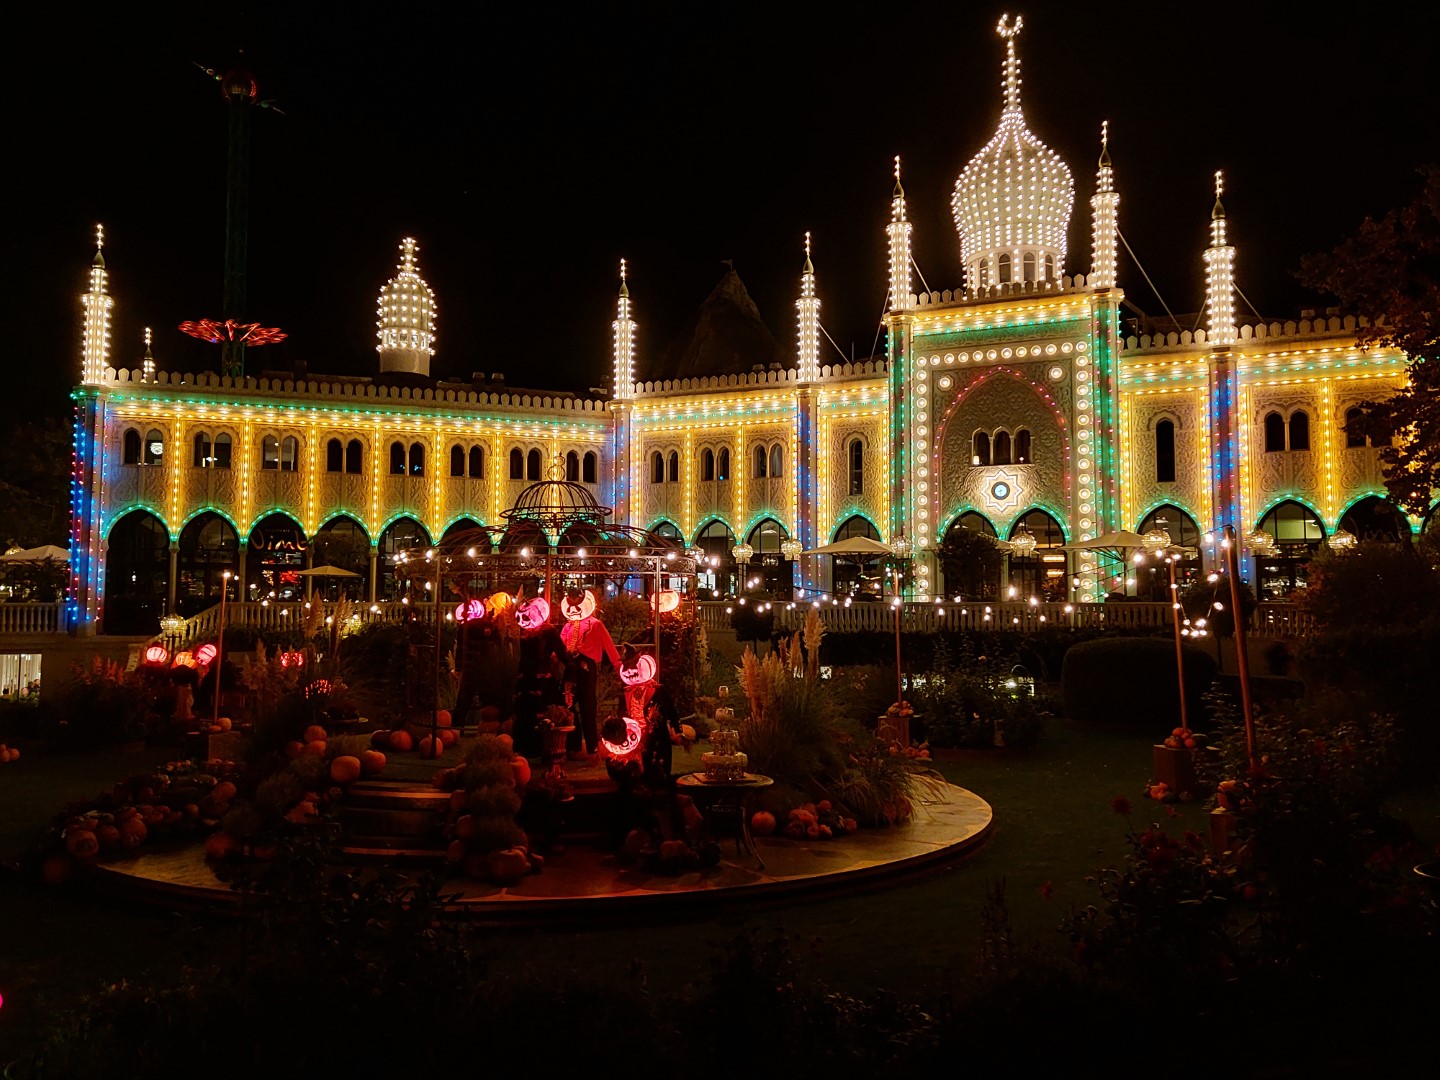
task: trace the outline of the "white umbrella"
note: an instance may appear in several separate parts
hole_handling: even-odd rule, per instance
[[[893,548],[878,541],[862,536],[855,536],[804,552],[804,554],[849,555],[867,557],[895,555]]]
[[[68,562],[69,556],[68,550],[54,545],[43,545],[43,546],[11,552],[0,556],[0,561],[11,562],[37,563],[47,561]]]
[[[1123,530],[1106,533],[1093,539],[1073,542],[1062,546],[1064,550],[1075,551],[1091,551],[1108,554],[1123,560],[1127,557],[1124,552],[1146,548],[1145,539],[1141,534]]]
[[[358,573],[333,565],[327,564],[298,572],[298,576],[325,577],[354,578],[362,577]]]

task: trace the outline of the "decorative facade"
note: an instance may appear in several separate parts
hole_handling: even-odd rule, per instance
[[[435,543],[451,529],[498,521],[527,484],[557,476],[587,485],[617,519],[697,548],[709,586],[724,594],[761,578],[771,595],[817,598],[848,591],[883,568],[797,552],[861,534],[912,551],[904,588],[917,601],[952,595],[936,552],[952,529],[967,528],[1011,541],[1005,574],[1017,595],[1093,601],[1124,585],[1127,567],[1065,546],[1118,530],[1164,530],[1193,553],[1192,572],[1214,557],[1215,539],[1228,527],[1246,543],[1245,572],[1270,599],[1302,585],[1307,554],[1336,533],[1402,536],[1429,526],[1435,515],[1409,519],[1386,504],[1376,448],[1346,431],[1355,406],[1404,382],[1405,358],[1389,350],[1356,348],[1354,321],[1326,314],[1288,322],[1244,321],[1235,312],[1236,251],[1228,243],[1218,175],[1210,246],[1202,253],[1207,285],[1203,328],[1124,333],[1116,260],[1119,196],[1106,130],[1092,200],[1090,272],[1066,272],[1074,188],[1069,167],[1028,129],[1021,106],[1016,22],[998,27],[1005,42],[1002,115],[995,135],[960,175],[952,197],[962,289],[914,293],[911,282],[913,228],[896,158],[888,238],[886,354],[857,363],[822,364],[820,306],[823,289],[807,235],[798,295],[794,367],[671,381],[636,381],[636,312],[622,263],[613,338],[613,388],[607,399],[430,379],[436,340],[435,296],[420,274],[417,244],[404,240],[398,271],[378,297],[379,377],[237,377],[114,367],[105,263],[97,252],[85,295],[81,383],[76,387],[71,619],[78,632],[144,630],[166,611],[189,614],[216,601],[229,573],[232,600],[296,599],[305,587],[298,571],[327,564],[354,573],[358,597],[379,603],[392,587],[387,562],[406,545]]]

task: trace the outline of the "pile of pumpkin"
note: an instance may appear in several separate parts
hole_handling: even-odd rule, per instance
[[[323,759],[329,758],[331,779],[338,784],[349,783],[360,778],[378,775],[387,763],[385,754],[378,749],[372,736],[372,748],[361,751],[357,754],[333,754],[327,730],[322,725],[312,724],[305,729],[302,740],[291,740],[286,745],[286,756],[293,760],[308,756]]]
[[[531,766],[527,759],[515,753],[510,735],[479,735],[460,765],[438,771],[432,781],[435,787],[451,792],[446,829],[448,861],[469,877],[502,886],[513,886],[527,874],[539,872],[544,866],[544,857],[531,849],[528,838],[515,820],[522,803],[518,791],[531,781]]]
[[[233,728],[233,724],[231,718],[227,717],[220,717],[212,722],[202,722],[199,727],[199,731],[204,734],[218,734],[230,732]]]
[[[846,816],[836,809],[828,799],[790,809],[781,834],[790,839],[805,840],[827,839],[855,832],[860,828],[856,818]],[[758,836],[768,836],[776,833],[778,825],[776,815],[764,809],[753,813],[751,820],[751,832]]]
[[[450,710],[436,710],[434,735],[429,729],[423,729],[423,734],[414,734],[408,727],[392,730],[378,729],[369,736],[372,749],[397,753],[407,753],[417,749],[423,759],[431,760],[440,758],[446,750],[456,745],[459,740],[459,731],[453,727],[453,718]]]
[[[20,758],[20,750],[16,748],[10,748],[5,744],[0,742],[0,764],[7,764],[15,761]]]

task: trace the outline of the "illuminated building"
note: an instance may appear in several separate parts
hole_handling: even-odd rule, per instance
[[[1345,429],[1351,410],[1404,381],[1404,358],[1391,350],[1356,348],[1354,322],[1327,314],[1281,323],[1245,319],[1236,312],[1237,249],[1229,245],[1218,179],[1209,246],[1202,252],[1207,291],[1202,325],[1124,328],[1116,259],[1121,186],[1105,129],[1092,200],[1090,268],[1077,272],[1068,244],[1075,191],[1070,168],[1029,130],[1022,107],[1017,21],[1003,20],[1002,110],[995,134],[960,174],[951,197],[960,288],[915,293],[911,279],[913,230],[897,158],[888,227],[886,353],[854,363],[823,363],[824,255],[807,234],[796,302],[797,337],[792,366],[729,375],[637,382],[636,328],[645,315],[621,264],[607,399],[430,379],[437,338],[435,295],[421,276],[417,243],[403,240],[398,273],[379,291],[377,332],[380,376],[237,377],[114,367],[105,263],[97,253],[85,297],[81,381],[76,390],[72,619],[83,633],[114,612],[194,611],[212,602],[227,569],[248,601],[295,592],[299,568],[328,562],[360,573],[364,600],[386,599],[386,560],[410,542],[432,543],[453,528],[498,520],[525,485],[556,475],[587,485],[621,522],[649,528],[700,550],[716,589],[735,587],[737,548],[769,583],[817,597],[852,588],[851,573],[827,559],[794,553],[857,534],[911,546],[907,592],[917,600],[950,595],[934,550],[954,528],[1020,539],[1005,571],[1022,594],[1078,601],[1103,599],[1126,569],[1061,547],[1118,530],[1150,532],[1161,518],[1172,539],[1209,561],[1219,530],[1270,533],[1278,548],[1246,569],[1269,597],[1294,587],[1306,552],[1338,533],[1417,532],[1433,520],[1388,512],[1377,452]]]

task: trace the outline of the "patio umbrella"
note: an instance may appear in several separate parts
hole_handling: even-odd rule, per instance
[[[11,562],[36,563],[47,561],[69,562],[69,550],[53,545],[44,545],[38,547],[11,552],[0,556],[0,561]]]
[[[803,552],[808,554],[851,555],[864,557],[889,556],[895,553],[893,548],[876,540],[861,536],[855,536]]]
[[[361,574],[333,565],[327,564],[298,572],[298,576],[319,577],[359,578]]]
[[[1124,530],[1105,533],[1093,539],[1073,542],[1062,546],[1062,550],[1090,552],[1105,556],[1128,565],[1132,552],[1146,549],[1145,538],[1140,534]]]

